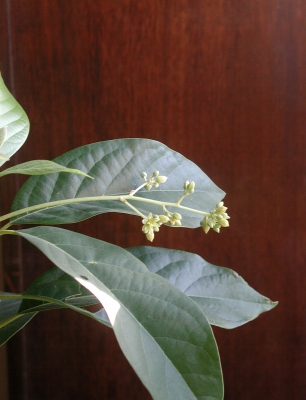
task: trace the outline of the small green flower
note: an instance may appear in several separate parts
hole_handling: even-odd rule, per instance
[[[164,183],[167,181],[167,177],[165,176],[159,176],[159,171],[155,171],[149,179],[147,179],[147,174],[144,172],[142,172],[141,176],[145,181],[145,189],[149,191],[150,189],[151,191],[152,187],[156,188],[160,186],[159,185]]]
[[[154,232],[158,232],[159,230],[159,228],[162,224],[162,222],[159,216],[158,215],[154,215],[153,217],[152,213],[149,213],[147,217],[142,220],[143,225],[142,230],[145,234],[147,239],[152,242],[154,238]]]
[[[169,219],[168,223],[169,222],[172,226],[181,226],[181,221],[182,217],[181,214],[177,213],[172,213],[167,211],[166,214]]]
[[[228,219],[230,218],[226,212],[227,208],[228,207],[225,207],[223,202],[221,202],[217,204],[216,209],[212,210],[210,214],[204,217],[200,224],[206,234],[211,229],[212,229],[218,233],[220,232],[220,228],[223,227],[228,227],[229,225]]]
[[[185,195],[187,195],[192,194],[194,191],[195,186],[195,182],[189,182],[188,180],[184,183],[184,187]]]

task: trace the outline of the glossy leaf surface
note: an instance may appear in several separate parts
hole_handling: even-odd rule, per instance
[[[183,193],[183,185],[186,180],[192,180],[196,182],[196,188],[195,192],[183,200],[182,205],[204,211],[211,211],[224,196],[224,192],[215,185],[200,168],[177,152],[156,141],[144,139],[118,139],[84,146],[71,151],[53,160],[64,166],[80,170],[94,178],[93,180],[77,175],[57,174],[38,177],[32,177],[22,186],[13,203],[12,211],[35,205],[54,201],[101,196],[124,195],[137,188],[144,182],[140,175],[144,171],[150,176],[156,171],[169,178],[165,183],[148,191],[141,189],[135,196],[168,202],[177,202]],[[111,212],[136,213],[118,200],[116,201],[89,201],[50,208],[16,217],[12,219],[15,223],[56,224],[71,223],[80,221],[101,213]],[[193,228],[198,227],[202,218],[201,215],[179,210],[183,216],[182,225]],[[159,215],[162,211],[160,206],[132,200],[131,203],[146,215],[151,212]]]
[[[207,262],[198,255],[182,251],[146,246],[142,246],[129,249],[127,250],[145,264],[151,272],[158,274],[170,282],[196,302],[203,310],[209,322],[214,325],[229,329],[237,327],[254,319],[260,314],[270,310],[276,306],[278,302],[273,302],[260,294],[249,286],[237,273],[230,269],[216,266]]]
[[[29,121],[23,109],[14,98],[9,91],[0,74],[0,118],[1,140],[0,154],[5,157],[0,157],[0,166],[4,164],[6,158],[10,158],[23,144],[28,136],[29,128]]]
[[[53,227],[37,227],[19,231],[20,235],[36,246],[52,261],[60,268],[86,286],[102,303],[105,308],[119,343],[125,355],[152,396],[157,399],[181,400],[196,399],[223,399],[223,385],[218,352],[211,328],[199,307],[190,299],[161,277],[148,271],[144,264],[125,250],[113,245],[76,233]]]

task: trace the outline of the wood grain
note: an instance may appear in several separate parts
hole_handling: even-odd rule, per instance
[[[218,234],[210,233],[206,236],[199,230],[162,230],[153,244],[196,252],[212,263],[234,269],[262,294],[280,302],[275,310],[240,328],[230,331],[215,329],[224,371],[226,400],[303,399],[306,392],[304,375],[306,355],[305,296],[305,201],[306,51],[306,4],[300,0],[234,0],[178,0],[174,2],[159,0],[142,2],[134,0],[79,0],[73,3],[56,0],[15,0],[10,2],[11,12],[13,69],[16,95],[31,119],[31,132],[27,144],[18,154],[19,161],[42,158],[50,159],[77,146],[91,142],[122,137],[144,137],[159,140],[193,160],[227,193],[226,201],[231,217],[231,227]],[[10,352],[14,363],[18,361],[17,343],[22,343],[24,371],[11,372],[12,399],[120,399],[145,399],[150,397],[124,359],[111,332],[77,315],[67,312],[52,312],[38,317],[11,343]],[[106,215],[69,227],[121,246],[145,245],[138,220],[131,217]],[[18,258],[22,257],[23,287],[51,265],[27,243],[22,243]],[[129,236],[120,232],[123,225],[129,228]],[[12,266],[6,265],[8,275]],[[12,195],[4,193],[4,200]]]

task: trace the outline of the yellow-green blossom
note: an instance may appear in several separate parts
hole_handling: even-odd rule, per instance
[[[181,221],[182,217],[181,214],[177,213],[168,212],[167,210],[166,214],[169,219],[169,223],[173,226],[181,226]]]
[[[147,239],[152,242],[154,238],[154,232],[158,232],[159,231],[159,227],[162,225],[162,221],[161,221],[159,216],[158,215],[154,215],[153,217],[152,213],[149,213],[147,217],[142,220],[143,225],[142,230],[145,234]]]
[[[200,224],[202,227],[205,233],[207,233],[211,229],[219,233],[221,227],[228,227],[229,225],[228,219],[230,218],[226,212],[227,208],[228,207],[225,207],[223,202],[221,202],[217,204],[216,209],[212,210],[210,214],[204,217]]]

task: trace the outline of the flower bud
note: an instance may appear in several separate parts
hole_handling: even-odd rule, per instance
[[[213,229],[215,232],[220,233],[220,224],[219,226],[218,224],[214,226]]]
[[[207,234],[210,229],[210,227],[207,223],[207,219],[205,216],[204,218],[200,223],[200,224],[202,227],[205,233]]]
[[[153,242],[154,237],[154,233],[155,232],[151,231],[150,232],[146,234],[146,238],[150,241]]]
[[[156,177],[155,181],[160,184],[165,183],[167,181],[167,177],[165,176],[160,176]]]
[[[177,213],[173,213],[172,215],[174,219],[175,218],[177,220],[181,220],[182,218],[181,214]]]
[[[223,227],[227,227],[229,226],[229,222],[225,219],[223,218],[218,221],[219,225],[221,225]]]
[[[167,212],[167,216],[169,217],[169,223],[173,226],[181,226],[181,221],[179,221],[183,218],[182,217],[179,213],[175,213]]]
[[[141,176],[145,181],[147,179],[147,175],[146,172],[143,172],[142,171]]]
[[[187,185],[186,192],[188,192],[190,194],[194,192],[195,184],[195,182],[191,182]]]
[[[159,175],[159,171],[155,171],[153,174],[153,177],[157,177]]]
[[[219,202],[216,207],[215,212],[219,214],[221,214],[225,213],[225,212],[227,209],[227,207],[225,207],[223,202]]]
[[[170,218],[164,215],[159,215],[159,219],[163,224],[169,222]]]

